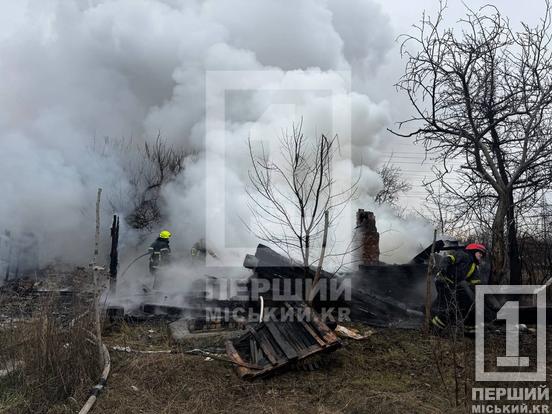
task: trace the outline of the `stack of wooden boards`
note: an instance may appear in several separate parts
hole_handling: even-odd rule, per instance
[[[265,321],[254,326],[248,325],[245,334],[234,340],[226,341],[226,348],[229,358],[235,363],[238,374],[241,378],[248,379],[264,376],[298,363],[314,355],[333,351],[341,346],[341,342],[334,332],[327,326],[313,310],[304,304],[294,307],[286,303],[289,310],[286,320]]]

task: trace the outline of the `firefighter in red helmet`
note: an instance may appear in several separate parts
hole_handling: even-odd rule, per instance
[[[435,284],[437,292],[437,297],[432,306],[432,325],[436,330],[441,331],[448,327],[462,325],[466,333],[472,333],[475,329],[474,296],[475,286],[481,283],[479,265],[487,254],[487,249],[483,244],[471,243],[466,246],[463,251],[457,251],[446,256],[440,264],[435,280]]]

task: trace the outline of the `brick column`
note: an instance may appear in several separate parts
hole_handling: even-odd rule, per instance
[[[376,225],[375,216],[373,212],[365,211],[362,209],[358,209],[356,217],[356,223],[355,234],[357,250],[356,254],[359,260],[359,264],[364,265],[375,265],[380,263],[379,258],[380,254],[379,245],[379,234]]]

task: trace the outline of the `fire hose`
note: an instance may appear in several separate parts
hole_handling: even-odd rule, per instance
[[[182,353],[196,355],[206,356],[212,359],[236,365],[259,370],[263,368],[258,365],[246,363],[247,362],[239,362],[231,360],[218,353],[207,351],[202,349],[196,348],[189,350],[184,351],[172,350],[140,350],[132,349],[129,347],[113,346],[110,348],[114,351],[129,353],[144,354],[171,354]]]
[[[86,414],[90,411],[97,399],[100,393],[103,389],[106,386],[111,367],[110,355],[106,346],[102,344],[102,346],[104,357],[104,366],[100,380],[98,384],[93,387],[90,393],[91,394],[85,404],[79,412],[79,414]]]
[[[125,269],[121,274],[119,277],[119,279],[122,279],[123,277],[133,264],[140,259],[150,254],[151,253],[147,252],[139,256],[132,261]]]

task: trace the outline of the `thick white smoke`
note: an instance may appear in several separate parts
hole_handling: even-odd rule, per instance
[[[174,233],[173,249],[184,251],[205,234],[205,222],[222,213],[228,219],[227,230],[238,244],[256,243],[240,222],[248,215],[245,192],[248,164],[246,141],[248,137],[275,142],[282,130],[303,116],[305,134],[338,133],[350,124],[350,135],[341,137],[344,147],[343,171],[362,172],[360,197],[351,208],[376,209],[379,231],[393,230],[382,234],[382,250],[391,252],[388,261],[405,261],[414,254],[420,241],[428,242],[430,230],[421,222],[401,223],[389,210],[374,208],[372,198],[382,184],[374,171],[384,147],[385,128],[391,124],[389,107],[385,101],[375,102],[363,93],[373,74],[377,72],[394,42],[388,19],[377,4],[366,0],[289,1],[273,0],[145,0],[137,2],[133,0],[27,0],[3,5],[2,16],[9,16],[0,29],[0,77],[3,86],[0,95],[0,175],[0,228],[15,232],[34,231],[41,241],[43,259],[61,258],[81,262],[90,258],[94,229],[94,207],[96,187],[105,188],[102,217],[106,226],[112,213],[128,214],[131,204],[126,198],[130,182],[123,169],[125,154],[98,152],[104,137],[150,140],[159,133],[170,142],[199,151],[197,160],[189,160],[185,172],[162,191],[168,226]],[[205,151],[217,151],[205,145],[206,71],[229,71],[272,71],[278,77],[262,86],[274,90],[310,89],[339,91],[332,96],[304,93],[291,109],[285,105],[277,107],[265,91],[229,95],[226,152],[220,156],[226,180],[227,200],[224,213],[215,205],[205,205],[206,175]],[[350,103],[350,116],[329,124],[328,113]],[[353,73],[352,93],[342,75],[343,71]],[[126,230],[120,235],[123,242],[130,240],[132,234]],[[338,238],[346,239],[350,229],[341,229]]]

